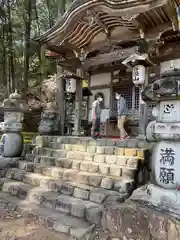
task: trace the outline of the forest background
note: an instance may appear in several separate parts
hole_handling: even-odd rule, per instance
[[[34,41],[46,31],[53,26],[57,18],[61,16],[72,2],[72,0],[1,0],[0,7],[0,101],[7,95],[17,89],[21,92],[26,93],[30,90],[35,88],[41,85],[41,82],[49,76],[56,73],[56,64],[46,58],[46,51],[38,42]]]

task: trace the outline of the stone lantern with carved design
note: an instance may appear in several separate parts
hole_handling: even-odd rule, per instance
[[[1,156],[10,158],[17,157],[21,156],[21,155],[23,148],[23,138],[21,133],[22,127],[22,122],[24,118],[24,112],[29,111],[28,107],[25,102],[21,99],[21,95],[17,93],[17,91],[13,93],[6,99],[5,99],[1,107],[0,108],[3,113],[4,111],[4,121],[1,125],[1,131],[5,133],[2,135],[0,147],[0,152]]]
[[[57,88],[57,82],[56,84],[57,77],[58,76],[55,75],[51,76],[47,79],[43,81],[42,86],[42,92],[44,92],[45,97],[44,101],[45,103],[43,107],[43,110],[41,114],[41,120],[39,124],[38,130],[41,135],[52,135],[58,132],[59,131],[58,127],[59,123],[59,119],[57,118],[58,112],[58,108],[56,100]]]
[[[57,106],[55,102],[48,102],[44,108],[42,113],[41,114],[41,120],[38,129],[40,134],[43,135],[48,135],[56,133],[58,130],[57,113]]]
[[[179,159],[180,151],[180,89],[180,75],[179,60],[175,60],[161,63],[160,67],[161,71],[161,78],[153,83],[147,86],[142,93],[142,97],[144,101],[156,101],[156,107],[154,108],[152,113],[156,119],[156,120],[149,123],[146,130],[147,140],[151,141],[156,142],[152,154],[152,179],[155,184],[161,187],[168,189],[175,189],[179,188],[180,184],[180,176],[179,171],[180,163]]]

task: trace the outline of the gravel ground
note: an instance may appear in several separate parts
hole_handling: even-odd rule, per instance
[[[32,222],[27,221],[23,219],[19,212],[17,212],[13,210],[9,210],[6,205],[0,203],[0,240],[69,240],[68,237],[52,231],[47,229],[40,225],[32,221]]]
[[[20,218],[21,219],[8,219],[0,220],[0,240],[72,240],[72,238],[68,238],[68,237],[47,229],[34,223],[32,223],[26,224],[24,220]],[[93,240],[119,240],[110,237],[105,233],[103,231],[98,234],[97,235]]]
[[[62,236],[61,235],[46,229],[44,227],[40,226],[38,226],[32,223],[30,224],[25,224],[23,219],[12,219],[10,220],[4,220],[0,221],[0,239],[3,240],[67,240],[68,237]]]
[[[0,240],[74,240],[71,238],[67,237],[67,236],[47,229],[41,225],[40,225],[35,222],[24,219],[20,213],[15,211],[0,202]],[[111,238],[108,233],[100,229],[97,229],[94,238],[91,240],[119,240],[117,239]]]

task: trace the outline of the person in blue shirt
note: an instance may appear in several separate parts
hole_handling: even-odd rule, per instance
[[[124,124],[127,116],[128,116],[128,109],[126,104],[126,100],[124,99],[120,93],[115,93],[116,104],[117,114],[117,125],[120,132],[120,138],[121,140],[129,138],[129,137],[124,128]]]

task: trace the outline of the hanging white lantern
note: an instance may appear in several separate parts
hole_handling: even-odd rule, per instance
[[[144,84],[145,81],[146,69],[143,65],[135,65],[137,66],[133,67],[133,73],[132,71],[133,77],[132,75],[133,83],[136,85],[140,85]]]
[[[70,93],[74,93],[76,90],[76,80],[74,79],[66,79],[66,92]]]

